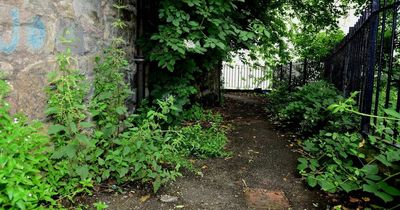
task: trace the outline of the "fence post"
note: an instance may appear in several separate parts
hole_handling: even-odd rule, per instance
[[[304,67],[303,72],[303,85],[305,85],[306,84],[308,75],[307,74],[307,66],[308,62],[307,64],[308,61],[306,57],[304,60],[304,64],[303,69]]]
[[[344,97],[348,97],[349,96],[348,89],[348,85],[349,81],[348,74],[350,58],[351,54],[350,56],[351,43],[349,43],[345,48],[344,66],[342,76],[342,85],[343,95]]]
[[[292,76],[292,72],[293,64],[291,60],[290,64],[289,75],[289,79],[288,83],[289,91],[291,91]]]
[[[378,20],[379,14],[375,12],[379,10],[379,0],[372,0],[372,9],[371,14],[372,16],[370,26],[369,39],[368,60],[366,75],[364,94],[362,110],[363,114],[371,114],[372,108],[373,89],[374,83],[374,74],[376,59],[376,54],[375,56],[376,48],[376,42],[378,30]],[[362,117],[361,126],[363,134],[368,134],[370,127],[370,117],[366,117]]]
[[[382,21],[382,23],[380,37],[379,55],[378,62],[378,73],[376,89],[375,94],[375,98],[374,115],[378,115],[379,101],[380,97],[381,85],[382,75],[384,59],[384,51],[385,37],[386,23],[387,13],[385,9],[383,12]],[[374,125],[377,125],[378,121],[377,118],[374,118]],[[384,0],[384,4],[383,7],[386,7],[387,5],[387,0]]]

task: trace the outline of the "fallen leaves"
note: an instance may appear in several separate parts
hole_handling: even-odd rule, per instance
[[[151,198],[151,195],[143,195],[145,196],[141,196],[139,200],[142,204],[143,203],[147,201]]]

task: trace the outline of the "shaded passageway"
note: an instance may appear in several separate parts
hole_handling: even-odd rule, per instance
[[[264,102],[262,98],[240,94],[226,94],[224,106],[217,110],[225,117],[226,125],[231,127],[228,136],[230,141],[227,148],[233,153],[231,157],[223,159],[213,159],[195,162],[201,171],[198,175],[191,173],[164,187],[156,196],[146,197],[146,192],[134,191],[125,195],[101,195],[98,199],[109,203],[109,209],[208,209],[220,210],[225,209],[235,210],[250,209],[326,209],[323,199],[318,193],[307,189],[301,179],[296,173],[297,156],[285,135],[275,130],[264,110]],[[161,195],[172,196],[171,202],[162,202]]]

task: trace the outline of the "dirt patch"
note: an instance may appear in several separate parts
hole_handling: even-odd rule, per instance
[[[129,209],[197,209],[217,210],[224,209],[235,210],[252,209],[246,202],[246,189],[259,189],[263,192],[279,192],[279,200],[287,202],[283,206],[289,205],[293,209],[326,209],[324,198],[318,192],[308,189],[297,174],[296,169],[298,155],[291,151],[290,143],[284,135],[275,130],[264,113],[264,102],[259,97],[239,94],[226,94],[225,106],[217,110],[224,116],[227,123],[231,124],[234,128],[228,133],[229,141],[228,149],[234,154],[230,158],[220,159],[199,160],[195,163],[201,170],[200,176],[189,172],[175,182],[163,187],[158,194],[148,197],[145,191],[134,188],[125,188],[123,193],[114,194],[104,193],[98,193],[90,198],[90,202],[102,201],[107,203],[110,209],[116,209],[120,210]],[[178,197],[172,202],[163,202],[159,199],[164,195]]]

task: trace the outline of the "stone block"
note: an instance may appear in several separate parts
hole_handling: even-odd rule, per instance
[[[279,191],[271,191],[264,189],[246,189],[244,193],[245,199],[247,204],[249,208],[256,209],[260,209],[281,210],[286,210],[290,208],[289,202],[287,198],[284,193],[285,192]]]

